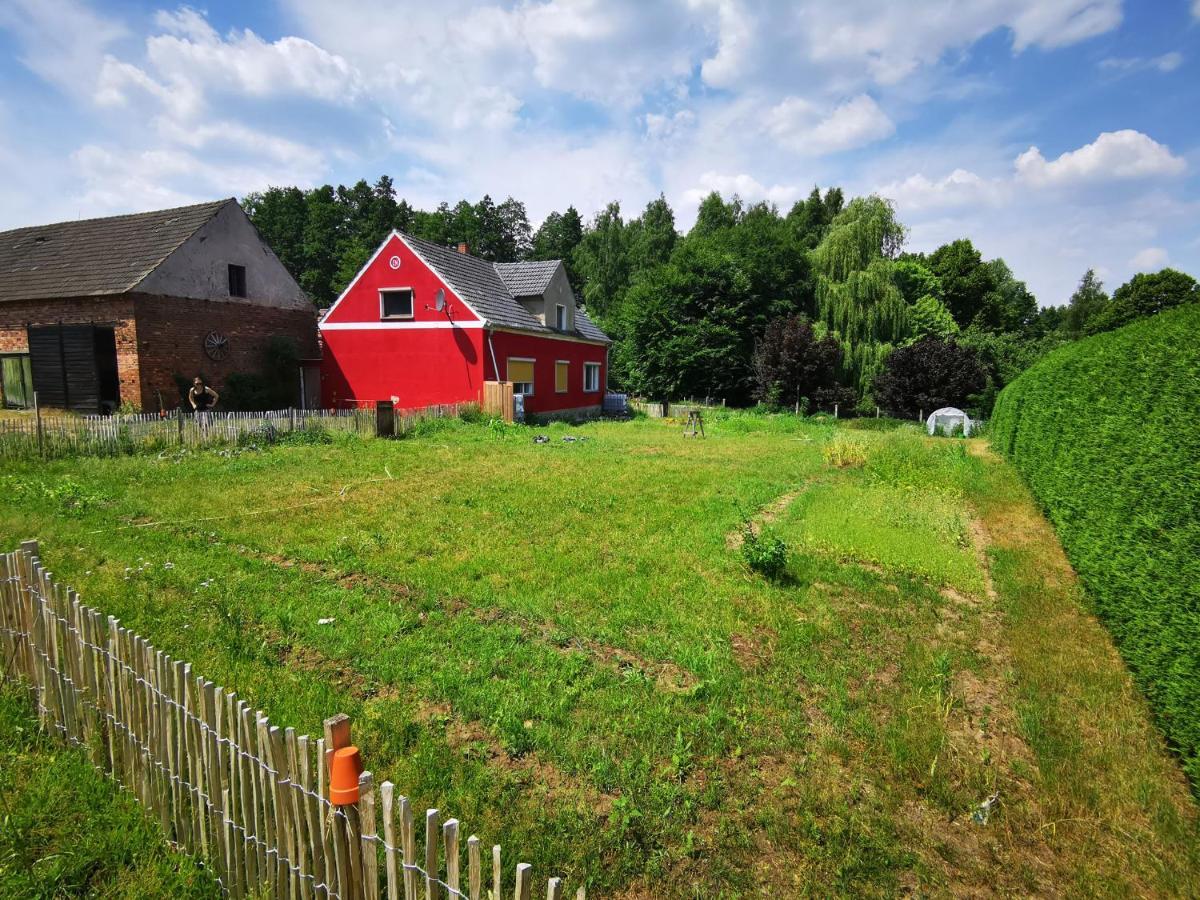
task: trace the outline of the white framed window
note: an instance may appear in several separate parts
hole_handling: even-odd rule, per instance
[[[514,394],[529,396],[534,395],[534,360],[530,358],[509,357],[506,361],[507,379],[512,384]]]
[[[586,392],[598,392],[600,388],[601,363],[585,362],[583,368],[583,390]]]
[[[567,308],[561,304],[556,304],[556,326],[557,330],[562,331],[568,330],[568,325]]]
[[[379,290],[380,302],[380,319],[412,319],[414,315],[413,292],[412,288],[388,288]]]
[[[570,364],[568,360],[557,360],[555,366],[555,389],[556,393],[566,393],[569,389],[569,372]]]

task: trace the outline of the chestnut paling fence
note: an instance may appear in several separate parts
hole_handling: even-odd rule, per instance
[[[219,411],[196,416],[178,410],[166,415],[126,414],[80,416],[43,413],[40,409],[0,418],[0,458],[48,458],[84,455],[116,455],[141,452],[167,452],[243,444],[268,444],[280,436],[302,431],[348,432],[365,436],[406,434],[428,419],[452,418],[478,408],[478,404],[460,403],[408,409],[378,409],[374,406],[316,410],[295,408],[261,411]]]
[[[357,803],[336,806],[329,801],[328,764],[335,751],[350,744],[350,720],[343,715],[326,719],[323,736],[314,740],[274,724],[244,699],[194,673],[190,664],[175,660],[109,617],[82,603],[76,593],[55,581],[39,559],[37,542],[29,541],[16,552],[0,555],[0,649],[3,677],[30,687],[42,725],[88,753],[91,763],[133,794],[160,824],[169,842],[203,859],[227,895],[302,898],[446,898],[530,900],[535,879],[530,866],[519,862],[506,877],[499,844],[492,847],[486,865],[481,840],[473,835],[465,839],[465,870],[459,822],[427,809],[421,839],[410,801],[386,781],[377,786],[368,771],[359,775]],[[545,886],[548,900],[564,897],[562,879],[551,877]]]

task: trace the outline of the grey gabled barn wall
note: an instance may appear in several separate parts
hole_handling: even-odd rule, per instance
[[[214,300],[291,309],[312,309],[312,303],[262,238],[236,201],[231,201],[192,235],[136,287],[140,293]],[[246,298],[230,298],[228,287],[228,264],[244,265],[246,269]]]

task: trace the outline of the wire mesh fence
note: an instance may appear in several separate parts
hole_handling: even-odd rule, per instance
[[[194,673],[189,663],[173,659],[110,617],[82,603],[75,592],[55,581],[39,560],[37,542],[25,542],[19,551],[0,556],[0,674],[30,687],[42,725],[88,754],[92,764],[134,795],[159,823],[167,840],[204,860],[228,897],[264,896],[415,900],[419,897],[499,900],[507,892],[517,900],[529,900],[534,885],[531,867],[521,862],[506,874],[500,845],[493,845],[487,866],[479,837],[467,837],[465,879],[459,821],[427,809],[421,841],[411,802],[386,781],[376,787],[370,771],[358,776],[358,802],[335,806],[329,799],[328,760],[350,740],[349,720],[343,715],[326,719],[324,736],[315,740],[280,727],[238,695]],[[563,880],[550,877],[546,889],[547,900],[562,900]],[[575,898],[586,898],[582,885]]]

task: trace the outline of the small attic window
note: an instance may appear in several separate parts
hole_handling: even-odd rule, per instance
[[[407,289],[389,289],[380,291],[381,319],[413,319],[413,290]]]
[[[567,310],[565,305],[558,304],[556,307],[556,329],[560,331],[564,331],[568,330]]]
[[[242,265],[228,264],[228,286],[229,296],[243,298],[247,297],[246,280],[246,267]]]

